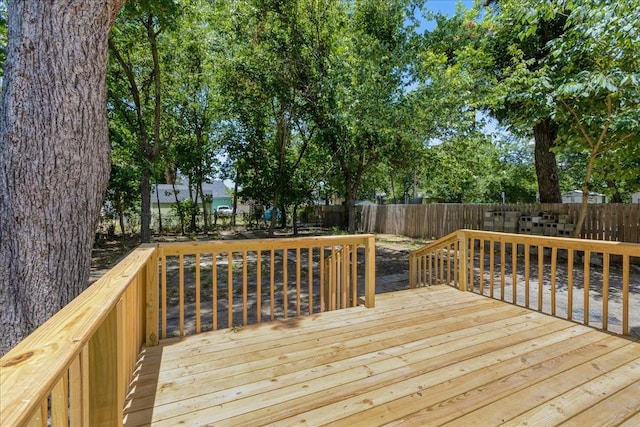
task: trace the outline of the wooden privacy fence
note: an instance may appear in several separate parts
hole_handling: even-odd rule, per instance
[[[437,239],[457,230],[462,229],[483,230],[484,212],[492,210],[507,211],[518,211],[523,213],[540,212],[549,212],[558,215],[568,215],[569,221],[575,224],[581,204],[424,204],[422,205],[375,205],[363,207],[360,224],[362,231],[369,233],[395,234],[430,239]],[[640,204],[590,204],[580,237],[588,239],[640,243]]]
[[[410,256],[410,288],[440,284],[449,284],[459,288],[573,321],[577,321],[618,334],[640,336],[640,274],[631,263],[640,259],[640,245],[623,243],[466,230],[460,230],[412,252]]]
[[[283,318],[336,308],[330,301],[339,301],[340,297],[324,292],[325,285],[332,292],[342,288],[323,275],[325,260],[332,257],[341,258],[340,277],[346,274],[361,286],[356,286],[367,307],[374,307],[375,277],[375,240],[373,235],[284,239],[276,239],[142,245],[0,359],[0,422],[2,426],[122,426],[125,399],[142,346],[158,345],[158,337],[186,334],[192,321],[193,331],[238,326],[270,319]],[[228,308],[223,317],[221,308]]]

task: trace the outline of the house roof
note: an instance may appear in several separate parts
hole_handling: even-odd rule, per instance
[[[183,201],[189,198],[189,192],[188,185],[184,184],[177,184],[174,186],[169,184],[158,184],[152,186],[152,190],[151,199],[152,203],[175,203],[177,195],[178,201]],[[203,192],[207,195],[214,197],[212,198],[228,197],[227,188],[223,181],[215,181],[212,183],[207,183],[203,184]],[[175,195],[174,192],[174,188],[175,187]]]

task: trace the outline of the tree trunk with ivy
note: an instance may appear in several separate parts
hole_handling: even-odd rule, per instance
[[[106,0],[99,2],[72,0],[61,2],[16,0],[8,2],[8,40],[0,117],[0,318],[0,354],[4,354],[85,289],[89,276],[92,247],[110,169],[106,106],[107,37],[114,18],[125,0]]]

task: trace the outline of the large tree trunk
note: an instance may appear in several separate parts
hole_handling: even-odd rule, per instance
[[[8,41],[0,118],[0,354],[4,354],[83,290],[88,280],[92,245],[110,169],[106,108],[107,34],[124,0],[85,1],[71,0],[62,2],[15,0],[8,2]]]
[[[534,126],[535,150],[535,165],[538,184],[538,189],[541,203],[562,203],[556,159],[555,153],[551,150],[554,146],[557,133],[556,125],[549,119],[544,119]]]

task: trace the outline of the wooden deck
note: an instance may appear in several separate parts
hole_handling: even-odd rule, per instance
[[[186,426],[207,425],[320,425],[369,426],[385,424],[479,426],[504,425],[640,425],[640,343],[532,311],[445,286],[438,286],[377,295],[375,310],[359,307],[278,322],[213,332],[162,342],[160,346],[143,350],[125,411],[125,425]]]

